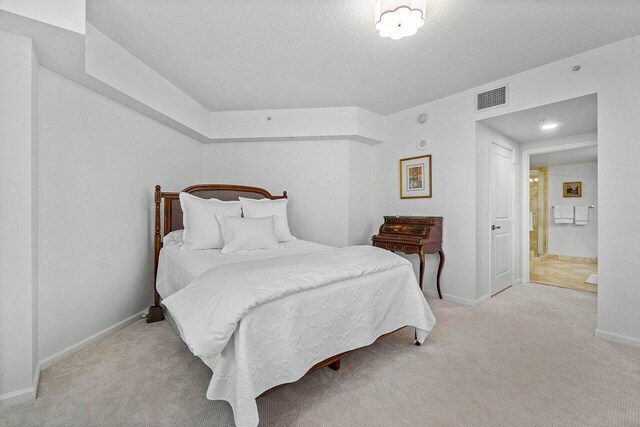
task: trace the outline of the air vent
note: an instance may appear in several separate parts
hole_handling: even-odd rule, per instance
[[[476,94],[476,111],[480,111],[495,107],[502,106],[507,104],[507,86],[502,87]]]

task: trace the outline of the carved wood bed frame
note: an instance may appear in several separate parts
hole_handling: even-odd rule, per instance
[[[146,323],[151,323],[164,320],[164,316],[160,302],[160,296],[156,288],[159,254],[162,247],[162,238],[172,231],[183,229],[182,211],[179,199],[179,192],[161,192],[161,185],[155,185],[155,194],[154,265],[154,303],[149,309]],[[181,191],[203,198],[214,198],[225,201],[237,200],[241,197],[256,199],[263,199],[267,198],[273,200],[288,198],[286,190],[281,196],[273,196],[266,190],[258,187],[222,184],[201,184],[188,187]],[[334,370],[339,370],[342,356],[356,350],[352,350],[328,358],[311,367],[307,373],[310,373],[327,366]],[[262,396],[286,384],[281,384],[265,392]],[[396,330],[378,337],[378,339],[398,331]]]
[[[179,192],[163,192],[160,185],[156,185],[154,198],[155,206],[154,251],[154,303],[149,309],[146,323],[151,323],[164,320],[164,316],[160,302],[160,296],[156,288],[159,254],[163,244],[161,239],[172,231],[183,229],[182,211],[179,199]],[[198,184],[186,188],[181,191],[203,198],[214,198],[225,201],[237,200],[241,197],[256,199],[269,199],[274,200],[287,198],[287,191],[283,192],[282,196],[273,196],[267,190],[257,187],[239,185],[217,184]],[[331,357],[313,366],[308,372],[309,373],[327,366],[334,370],[340,369],[340,359],[346,352]],[[277,386],[262,394],[270,392],[282,386]]]
[[[159,295],[156,288],[159,254],[163,244],[163,237],[172,231],[183,229],[183,214],[179,199],[179,192],[161,192],[161,185],[155,185],[155,219],[154,242],[154,304],[148,309],[147,324],[163,320],[164,318]],[[257,187],[222,184],[198,184],[186,188],[182,191],[205,199],[214,198],[224,201],[238,200],[239,197],[254,199],[263,199],[267,198],[273,200],[287,198],[287,194],[285,190],[282,196],[273,196],[267,190]]]

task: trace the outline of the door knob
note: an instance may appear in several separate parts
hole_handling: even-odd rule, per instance
[[[492,225],[492,230],[500,229],[501,228],[500,226]]]

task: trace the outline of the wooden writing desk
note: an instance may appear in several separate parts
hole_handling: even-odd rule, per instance
[[[420,261],[420,272],[419,285],[422,290],[425,265],[425,254],[438,253],[440,257],[437,275],[437,290],[439,298],[443,299],[440,288],[440,277],[445,258],[442,248],[442,217],[404,216],[385,216],[384,221],[379,230],[379,234],[372,237],[372,244],[377,247],[409,254],[418,254]]]

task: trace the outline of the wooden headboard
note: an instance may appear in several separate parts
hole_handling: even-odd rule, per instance
[[[155,219],[154,242],[154,305],[150,307],[147,322],[155,322],[164,318],[160,304],[160,297],[156,289],[156,283],[159,254],[162,247],[162,237],[173,231],[183,229],[183,214],[179,199],[179,192],[163,192],[160,185],[155,185]],[[288,198],[285,190],[282,196],[273,196],[266,190],[262,188],[249,186],[222,184],[201,184],[188,187],[181,191],[206,199],[214,198],[224,201],[238,200],[239,197],[254,199],[279,199]]]
[[[267,198],[273,200],[287,198],[287,193],[285,190],[282,196],[272,196],[267,190],[257,187],[221,184],[201,184],[188,187],[181,191],[206,199],[215,198],[219,200],[226,201],[238,200],[241,197],[253,199],[262,199]],[[183,215],[179,199],[179,192],[162,192],[161,188],[158,184],[155,188],[156,222],[156,232],[159,231],[160,222],[158,217],[160,213],[160,205],[164,203],[163,218],[162,237],[172,231],[183,229]]]

